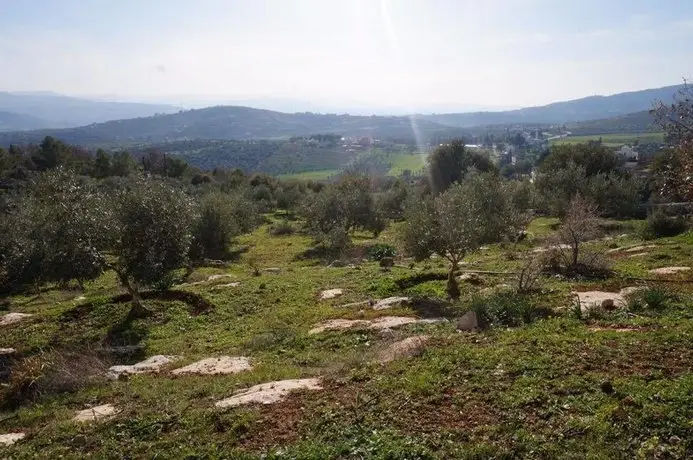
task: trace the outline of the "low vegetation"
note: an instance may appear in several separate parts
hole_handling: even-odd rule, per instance
[[[693,239],[683,226],[686,216],[641,215],[641,209],[658,209],[649,198],[664,196],[656,181],[637,184],[606,146],[555,147],[542,160],[536,182],[498,172],[490,159],[457,143],[440,147],[429,158],[431,181],[375,178],[360,169],[378,164],[366,160],[330,183],[300,182],[227,170],[203,171],[153,151],[136,162],[124,155],[92,154],[51,139],[38,146],[11,149],[2,168],[0,274],[3,296],[0,305],[0,434],[16,435],[0,444],[0,456],[11,458],[129,457],[276,459],[368,458],[373,459],[522,458],[690,458],[693,454],[693,287]],[[683,164],[691,148],[683,132],[676,153]],[[611,194],[620,189],[634,203],[620,207]],[[579,174],[571,180],[554,178],[564,169]],[[140,365],[117,375],[111,366]],[[253,391],[267,390],[260,405]]]

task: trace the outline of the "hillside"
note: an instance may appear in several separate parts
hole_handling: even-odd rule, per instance
[[[648,282],[643,293],[616,310],[581,314],[572,291],[617,291],[628,286],[625,276],[653,277],[648,270],[668,265],[689,265],[693,248],[690,234],[644,242],[633,235],[590,244],[602,253],[616,246],[609,258],[615,263],[616,275],[610,280],[573,282],[548,275],[540,280],[542,289],[525,296],[512,292],[513,275],[481,275],[481,285],[462,283],[462,301],[453,305],[441,299],[446,276],[435,259],[417,263],[401,258],[391,271],[382,271],[377,262],[361,262],[349,267],[325,267],[299,258],[310,246],[310,238],[301,234],[273,237],[265,226],[239,238],[240,259],[226,267],[198,267],[188,282],[167,293],[146,293],[152,317],[127,321],[129,304],[109,272],[82,292],[57,287],[35,294],[8,296],[6,313],[30,315],[2,328],[3,345],[17,352],[5,358],[9,369],[26,370],[11,382],[38,376],[36,400],[16,409],[0,411],[0,433],[14,433],[18,441],[0,448],[2,458],[87,458],[115,451],[136,458],[326,459],[618,458],[690,458],[693,409],[693,316],[691,283]],[[472,269],[507,274],[523,265],[509,250],[494,245],[466,259]],[[507,312],[507,318],[494,328],[457,332],[457,319],[471,308]],[[184,366],[204,360],[216,362],[249,360],[250,365],[215,375],[197,375]],[[523,251],[542,250],[555,219],[539,219],[530,225],[530,240],[519,244]],[[314,384],[301,391],[287,391],[261,405],[253,391],[277,381]],[[110,380],[105,377],[109,366],[156,360],[161,355],[168,358],[151,368]],[[381,310],[371,307],[368,300],[400,295],[414,300]],[[389,229],[378,238],[360,235],[359,246],[394,242],[396,229]],[[647,254],[636,259],[627,257],[629,249],[647,244]],[[340,297],[320,300],[326,289],[337,289]],[[228,401],[236,395],[249,395],[235,408]],[[253,277],[249,267],[273,268]],[[685,273],[660,278],[691,281]],[[520,311],[527,312],[528,320],[517,320]],[[55,376],[56,361],[63,373]]]
[[[80,126],[112,120],[150,116],[159,113],[173,113],[180,109],[170,105],[101,101],[70,97],[52,93],[14,93],[0,92],[0,111],[5,111],[25,116],[33,117],[43,120],[40,125],[28,125],[20,123],[16,125],[9,125],[7,129],[18,130],[44,128],[63,128]]]
[[[11,131],[32,130],[45,128],[50,126],[50,122],[32,116],[19,114],[17,113],[0,110],[0,132],[5,131]]]
[[[614,117],[566,124],[566,128],[576,135],[605,134],[612,133],[639,133],[658,130],[653,125],[654,119],[648,110],[622,115]]]
[[[661,100],[665,102],[670,102],[675,94],[683,85],[675,85],[661,88],[615,94],[610,96],[592,96],[570,101],[558,102],[548,105],[501,112],[480,112],[425,115],[424,119],[445,125],[457,127],[467,127],[483,125],[495,125],[525,123],[536,123],[559,124],[589,120],[603,119],[638,112],[646,111],[652,108],[653,102]]]
[[[412,138],[412,123],[409,117],[360,116],[307,113],[297,113],[291,114],[237,106],[219,106],[209,108],[185,111],[173,114],[113,121],[76,128],[57,130],[44,130],[0,135],[0,144],[37,142],[48,134],[70,143],[85,145],[123,145],[146,142],[150,143],[192,139],[261,139],[284,138],[321,133],[337,133],[342,135],[405,138]],[[425,133],[448,130],[445,126],[429,121],[419,121],[418,128]]]

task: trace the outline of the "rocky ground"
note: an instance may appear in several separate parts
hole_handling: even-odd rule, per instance
[[[613,275],[602,279],[575,279],[544,273],[531,293],[516,293],[516,273],[529,258],[545,254],[553,220],[539,219],[532,223],[527,240],[517,245],[495,245],[469,256],[460,267],[462,297],[456,304],[445,301],[446,262],[438,257],[418,264],[397,256],[390,268],[358,256],[330,265],[303,257],[311,242],[305,235],[271,237],[265,226],[237,241],[244,250],[229,266],[199,267],[187,281],[165,294],[148,294],[145,301],[154,314],[145,320],[127,320],[128,307],[112,274],[108,273],[81,292],[47,286],[39,293],[11,296],[0,309],[0,458],[158,457],[291,458],[380,458],[384,459],[521,457],[536,458],[691,458],[693,447],[693,234],[644,242],[637,237],[637,222],[623,222],[612,235],[589,243],[589,249],[606,255],[614,267]],[[376,239],[357,234],[356,245],[396,242],[394,228]]]

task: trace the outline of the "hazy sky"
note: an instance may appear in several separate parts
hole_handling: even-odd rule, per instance
[[[442,105],[527,106],[597,94],[605,94],[680,83],[683,77],[693,77],[693,0],[685,0],[161,0],[0,0],[2,31],[0,35],[0,91],[48,90],[73,95],[112,95],[139,99],[202,97],[234,99],[271,98],[299,99],[322,105],[415,108]]]

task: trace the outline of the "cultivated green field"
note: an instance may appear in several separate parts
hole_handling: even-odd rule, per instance
[[[356,233],[351,265],[331,267],[304,256],[312,241],[306,235],[271,236],[266,225],[238,239],[239,258],[226,267],[199,267],[185,285],[174,288],[175,295],[152,294],[147,302],[155,315],[147,319],[125,320],[129,305],[114,297],[120,293],[112,272],[89,284],[85,293],[49,286],[37,294],[11,296],[0,308],[35,315],[14,325],[0,326],[0,346],[17,348],[12,379],[2,388],[5,407],[0,413],[0,434],[23,432],[27,437],[10,447],[0,446],[0,458],[185,458],[288,459],[687,458],[693,457],[693,278],[689,272],[659,277],[647,271],[656,267],[692,265],[693,233],[645,242],[636,237],[639,221],[613,225],[612,239],[595,241],[588,246],[609,256],[616,274],[605,280],[570,280],[553,276],[541,277],[536,292],[515,294],[515,271],[550,237],[555,219],[536,219],[530,227],[528,240],[516,245],[495,245],[467,257],[462,269],[482,271],[479,284],[462,283],[462,300],[451,305],[444,301],[446,263],[439,258],[418,263],[399,257],[391,271],[382,271],[376,262],[363,262],[363,247],[377,242],[396,244],[396,225],[376,238]],[[298,390],[277,403],[218,408],[215,403],[257,383],[308,377],[320,378],[322,390]],[[643,286],[646,294],[613,311],[597,308],[581,314],[570,291],[615,291],[628,286]],[[329,319],[370,319],[386,316],[448,319],[447,323],[415,324],[380,331],[363,326],[310,334],[315,324]],[[230,375],[174,375],[169,371],[205,357],[248,356],[254,369]],[[107,365],[130,363],[155,355],[171,355],[181,357],[158,374],[141,374],[114,381],[103,378]],[[497,325],[471,332],[456,332],[454,319],[471,309],[498,312]],[[385,361],[383,353],[404,338],[421,335],[428,337],[421,348]],[[93,422],[73,422],[76,411],[103,404],[115,405],[116,414]],[[408,296],[417,300],[390,310],[373,310],[368,304],[342,305],[391,296]],[[24,391],[34,398],[18,407],[9,406],[11,391]],[[341,298],[319,300],[322,289],[342,288]],[[122,345],[142,348],[130,356],[113,353]]]
[[[303,172],[288,174],[279,175],[278,177],[283,180],[304,180],[323,181],[335,176],[339,174],[341,170],[333,169],[328,170],[308,171]]]
[[[409,154],[404,153],[400,154],[395,154],[387,156],[387,161],[391,163],[391,168],[386,175],[393,176],[399,176],[406,170],[408,170],[415,174],[421,173],[425,169],[426,165],[427,154]]]
[[[615,147],[619,147],[623,145],[629,144],[631,145],[637,141],[641,143],[660,143],[664,141],[664,133],[625,133],[623,134],[608,134],[596,135],[574,136],[569,136],[564,138],[552,140],[551,143],[555,145],[567,144],[584,143],[591,141],[597,141],[601,138],[604,145]]]

